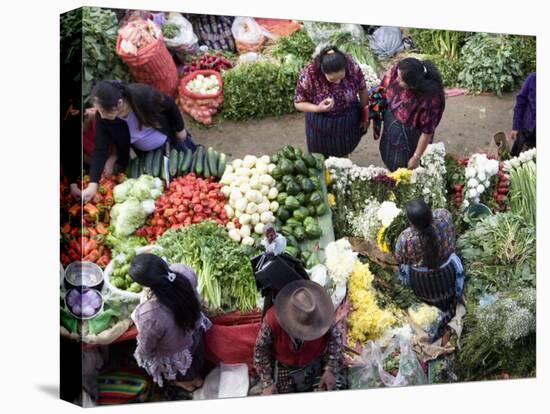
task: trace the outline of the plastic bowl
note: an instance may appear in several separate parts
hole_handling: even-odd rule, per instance
[[[65,271],[65,287],[68,289],[80,287],[95,288],[93,289],[101,290],[104,282],[104,277],[102,269],[94,263],[90,262],[83,262],[77,261],[68,265]]]
[[[91,319],[103,311],[104,305],[103,297],[101,293],[97,290],[84,287],[79,287],[77,288],[71,288],[67,290],[64,301],[65,303],[65,307],[69,313],[78,319],[82,320],[86,320]],[[101,302],[99,307],[94,308],[94,313],[88,316],[84,316],[80,314],[74,313],[74,312],[70,305],[69,307],[68,300],[69,295],[74,291],[77,291],[79,295],[87,294],[87,292],[92,292],[99,297]],[[82,296],[80,296],[80,301],[82,301]]]

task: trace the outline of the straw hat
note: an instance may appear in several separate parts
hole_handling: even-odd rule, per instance
[[[306,341],[315,340],[326,334],[334,322],[335,310],[330,297],[323,288],[318,284],[309,280],[299,280],[290,283],[283,288],[277,295],[275,301],[275,315],[280,325],[287,334],[293,338]]]

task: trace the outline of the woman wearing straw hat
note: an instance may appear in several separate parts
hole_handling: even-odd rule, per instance
[[[286,285],[278,294],[275,300],[275,305],[268,310],[263,320],[256,342],[254,364],[260,378],[264,395],[279,393],[300,392],[319,390],[334,390],[337,386],[337,378],[341,364],[341,342],[339,333],[334,326],[335,311],[330,297],[320,285],[308,280],[299,280]]]

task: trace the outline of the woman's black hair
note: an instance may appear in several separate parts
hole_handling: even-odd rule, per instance
[[[161,110],[161,104],[164,98],[161,93],[147,85],[143,84],[128,84],[118,81],[99,81],[94,87],[90,95],[92,102],[96,103],[106,110],[110,111],[116,108],[120,99],[125,99],[129,104],[138,119],[140,130],[143,126],[152,127],[159,127],[158,116]]]
[[[168,264],[161,258],[153,254],[143,253],[136,256],[132,259],[129,274],[133,280],[143,286],[149,287],[160,302],[164,306],[171,310],[174,315],[176,323],[185,330],[193,329],[200,315],[200,303],[190,282],[184,275],[170,270]],[[171,281],[169,277],[170,273],[175,274],[175,278]]]
[[[410,222],[421,234],[422,249],[424,253],[423,260],[423,265],[431,269],[437,269],[441,264],[441,255],[433,223],[433,217],[431,207],[423,199],[415,199],[406,204],[405,208],[407,216]]]
[[[327,46],[322,49],[317,57],[316,62],[316,66],[322,73],[326,74],[330,74],[334,73],[339,72],[346,69],[347,62],[345,55],[337,47],[333,46]]]
[[[427,60],[421,61],[415,58],[405,58],[398,62],[398,68],[401,73],[401,77],[405,83],[409,86],[418,97],[425,97],[444,96],[444,90],[441,76],[436,66],[431,61]]]

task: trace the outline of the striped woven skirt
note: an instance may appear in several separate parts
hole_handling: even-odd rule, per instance
[[[454,266],[450,263],[445,266],[436,270],[431,270],[421,271],[411,267],[410,278],[410,286],[417,297],[427,304],[434,306],[445,312],[449,312],[450,316],[453,317],[456,309],[456,274]]]
[[[390,108],[387,108],[384,113],[382,136],[380,142],[379,147],[382,160],[388,169],[392,172],[399,168],[407,168],[409,159],[414,155],[421,133],[419,131],[398,121],[393,114]]]
[[[332,117],[322,113],[305,113],[305,127],[307,140],[308,152],[313,153],[320,153],[327,157],[331,156],[338,157],[344,157],[350,154],[356,148],[360,141],[362,134],[360,126],[360,108],[357,102],[348,111],[341,115],[336,117]]]

